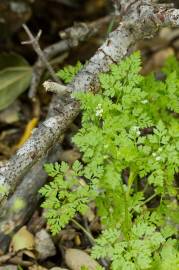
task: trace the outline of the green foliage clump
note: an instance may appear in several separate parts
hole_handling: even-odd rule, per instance
[[[45,167],[46,172],[51,176],[55,178],[50,184],[43,187],[40,191],[42,195],[46,197],[46,199],[42,205],[45,209],[46,208],[50,210],[46,212],[46,216],[52,232],[54,234],[58,233],[75,215],[77,211],[82,214],[87,210],[89,201],[93,198],[93,191],[91,187],[79,181],[81,165],[77,160],[73,165],[71,171],[69,167],[64,161],[60,166],[58,163],[52,164],[46,164]]]
[[[43,207],[47,209],[46,216],[52,232],[56,233],[67,224],[78,213],[83,214],[91,201],[95,201],[98,215],[104,228],[92,249],[92,257],[97,258],[107,258],[111,263],[111,270],[138,270],[147,269],[152,270],[179,269],[179,243],[177,239],[179,219],[177,172],[179,172],[179,123],[178,119],[179,107],[179,64],[174,58],[170,58],[163,69],[165,78],[159,82],[153,73],[145,77],[140,74],[141,66],[140,53],[136,52],[130,57],[111,67],[109,73],[102,73],[99,77],[101,88],[98,94],[91,93],[79,93],[74,96],[80,101],[83,114],[82,119],[82,127],[74,137],[74,142],[82,154],[81,161],[76,161],[70,168],[66,163],[46,165],[46,172],[55,179],[40,190],[45,199]],[[66,70],[60,73],[65,78],[70,76]]]
[[[73,77],[81,70],[82,66],[82,64],[78,61],[76,65],[75,66],[69,65],[65,67],[66,68],[60,70],[57,72],[57,76],[65,82],[63,83],[68,83],[72,81]]]

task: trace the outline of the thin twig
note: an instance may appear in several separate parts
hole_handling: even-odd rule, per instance
[[[30,218],[33,212],[36,207],[39,200],[38,190],[45,182],[47,176],[43,169],[43,164],[46,162],[53,162],[57,160],[60,156],[60,146],[56,145],[55,148],[57,152],[52,151],[53,153],[52,155],[48,153],[48,157],[44,158],[36,164],[31,168],[28,173],[23,179],[21,184],[17,188],[13,195],[9,198],[4,207],[1,207],[0,230],[0,250],[4,251],[7,250],[9,243],[14,232],[20,227],[24,225],[26,221]],[[70,30],[70,35],[68,35],[68,40],[63,40],[52,45],[48,47],[43,51],[47,59],[53,57],[58,53],[63,52],[71,47],[70,39],[71,35],[74,36]],[[95,31],[90,31],[84,33],[83,37],[79,35],[79,39],[82,41],[97,33],[97,32],[104,23],[108,23],[111,17],[109,16],[98,20],[94,22],[90,23],[90,27]],[[56,108],[61,103],[63,103],[61,99],[60,103],[59,99],[54,95],[50,104],[49,108],[49,112],[47,118],[52,117],[56,114]],[[19,199],[24,202],[24,208],[20,209],[15,214],[12,210],[14,203],[17,199]],[[45,66],[39,57],[37,63],[41,63],[41,68]],[[7,235],[7,227],[10,231],[10,234]],[[34,69],[34,79],[36,74]],[[65,106],[62,104],[61,107]],[[36,67],[39,66],[35,64]]]
[[[120,4],[120,0],[111,0],[114,8],[115,12],[116,15],[120,15],[121,5]]]
[[[43,84],[44,87],[46,91],[48,91],[59,95],[62,96],[65,94],[70,93],[68,90],[68,88],[66,86],[59,84],[55,82],[45,81]]]
[[[51,59],[58,54],[60,54],[70,50],[75,47],[79,45],[80,42],[83,42],[87,40],[91,37],[100,32],[100,28],[109,23],[112,19],[113,17],[113,24],[120,19],[116,16],[113,15],[115,14],[111,14],[107,16],[99,19],[93,22],[87,23],[79,23],[75,24],[73,27],[68,28],[65,30],[60,32],[60,37],[64,40],[60,40],[60,41],[53,44],[44,49],[43,54],[45,56],[46,60],[50,60]],[[32,77],[30,89],[28,94],[29,98],[34,99],[35,99],[35,95],[43,73],[45,69],[45,66],[43,61],[42,61],[40,55],[39,57],[35,64],[34,64]],[[62,57],[61,61],[64,58]]]
[[[62,4],[63,4],[67,6],[76,8],[79,7],[79,3],[77,1],[71,0],[49,0],[52,1],[56,2]]]
[[[81,71],[76,75],[71,84],[67,85],[68,89],[73,92],[82,91],[87,91],[91,89],[97,90],[99,85],[98,76],[99,73],[108,71],[111,64],[118,62],[132,51],[137,41],[146,38],[150,38],[156,35],[161,27],[172,26],[179,26],[179,10],[175,9],[167,9],[159,6],[155,8],[150,0],[136,1],[128,0],[127,7],[131,2],[135,3],[128,10],[130,17],[125,13],[123,17],[123,23],[121,23],[117,29],[110,33],[109,37],[97,51],[95,55],[91,58]],[[47,154],[48,150],[57,142],[60,136],[64,133],[67,128],[76,117],[80,111],[80,104],[73,99],[69,99],[63,110],[44,121],[33,133],[31,137],[15,155],[11,158],[6,166],[0,168],[0,184],[4,185],[8,187],[7,194],[11,195],[22,180],[22,178],[27,172],[37,161]],[[0,194],[0,205],[5,198],[5,194]],[[59,104],[59,99],[56,95],[56,103]],[[54,106],[50,109],[54,112]],[[127,2],[123,0],[124,5]]]
[[[29,44],[33,46],[33,48],[37,54],[41,59],[45,65],[47,69],[48,70],[51,77],[52,77],[54,81],[62,84],[62,83],[55,73],[52,67],[46,58],[41,48],[40,49],[39,40],[42,33],[42,31],[40,30],[37,35],[38,36],[34,37],[30,30],[27,26],[28,25],[23,24],[23,27],[27,34],[29,38],[29,41],[25,41],[21,43],[28,46]]]
[[[33,265],[35,263],[32,261],[26,261],[17,256],[12,258],[9,260],[10,265],[11,264],[20,265],[21,266],[28,267]]]

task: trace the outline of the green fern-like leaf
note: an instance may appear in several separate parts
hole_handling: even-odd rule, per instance
[[[109,262],[111,270],[153,270],[178,269],[178,244],[177,240],[178,228],[178,190],[176,182],[176,176],[179,171],[179,124],[178,119],[179,105],[179,65],[175,58],[170,58],[162,70],[166,77],[161,81],[157,80],[154,74],[150,74],[144,77],[140,74],[141,66],[141,58],[139,52],[136,52],[129,57],[117,64],[111,66],[109,72],[100,74],[99,79],[101,87],[97,95],[91,92],[85,93],[76,93],[75,98],[80,102],[82,111],[82,126],[73,139],[82,155],[81,162],[77,161],[70,167],[65,162],[45,165],[46,173],[55,179],[42,188],[40,192],[46,198],[42,206],[47,209],[46,216],[52,232],[56,233],[73,219],[77,213],[83,214],[91,201],[95,202],[98,216],[101,222],[103,230],[97,239],[92,251],[93,257],[97,259],[104,258]],[[59,72],[59,76],[67,83],[71,81],[73,77],[80,69],[81,65],[67,68]],[[166,258],[167,251],[169,255],[168,262]]]
[[[76,66],[69,65],[57,72],[57,76],[65,82],[63,83],[68,83],[72,81],[73,77],[82,69],[82,64],[78,61],[76,65]]]

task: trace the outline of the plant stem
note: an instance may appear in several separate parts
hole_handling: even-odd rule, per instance
[[[157,194],[153,194],[144,201],[140,204],[137,206],[140,207],[144,205],[150,201],[157,196]],[[132,214],[134,211],[134,209],[132,209]]]
[[[128,186],[127,197],[131,196],[130,195],[130,193],[131,187],[135,179],[136,173],[131,170],[128,180]]]
[[[150,201],[158,195],[154,193],[155,194],[153,194],[140,204],[139,203],[139,207],[143,206],[144,205]]]
[[[90,233],[79,223],[74,219],[72,219],[72,222],[79,228],[83,231],[88,238],[91,244],[94,245],[95,240],[93,236],[90,234],[92,233]]]
[[[130,227],[129,220],[130,216],[129,218],[129,211],[127,199],[127,195],[125,190],[124,189],[123,185],[121,185],[121,187],[123,191],[124,196],[125,214],[124,227],[124,231],[123,231],[127,241],[128,239],[129,241],[129,231]]]
[[[124,190],[125,202],[125,228],[126,226],[125,230],[125,234],[127,239],[129,240],[129,232],[131,228],[131,220],[129,210],[128,200],[129,201],[131,187],[135,179],[136,173],[134,173],[131,169],[130,174],[128,180],[128,189],[126,193]]]

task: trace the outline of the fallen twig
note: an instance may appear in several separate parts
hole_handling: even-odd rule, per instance
[[[67,86],[70,91],[87,91],[94,88],[98,85],[98,77],[99,72],[104,72],[108,70],[110,65],[119,61],[129,53],[139,39],[150,38],[154,36],[162,26],[179,26],[179,10],[175,9],[167,9],[167,7],[158,5],[153,6],[151,0],[145,0],[143,1],[132,1],[127,3],[127,12],[123,16],[123,21],[116,30],[111,33],[105,43],[98,49],[96,53],[74,79],[71,84]],[[79,103],[72,99],[65,105],[63,111],[45,120],[34,132],[31,137],[17,153],[11,158],[6,167],[0,168],[0,184],[7,185],[7,194],[10,195],[20,182],[22,178],[33,165],[41,158],[46,155],[48,151],[58,140],[63,133],[79,112],[80,108]],[[126,10],[126,1],[122,0],[123,10]],[[1,203],[5,199],[5,195],[1,194]],[[54,110],[54,105],[51,109]]]
[[[47,178],[47,175],[43,169],[43,164],[49,162],[55,162],[59,157],[62,150],[59,142],[50,152],[48,156],[44,158],[39,162],[35,165],[33,167],[28,173],[23,180],[11,198],[7,202],[4,207],[1,208],[0,217],[0,254],[6,251],[8,247],[14,232],[15,232],[26,223],[33,213],[36,208],[39,201],[40,195],[39,197],[38,191],[44,184]],[[21,207],[16,208],[17,203],[20,203]],[[0,262],[1,264],[1,259]]]
[[[78,46],[80,42],[82,42],[88,39],[92,36],[99,32],[100,28],[105,24],[109,23],[113,15],[113,14],[110,15],[99,19],[93,22],[87,23],[77,23],[72,27],[60,32],[60,35],[63,40],[60,41],[53,44],[46,48],[43,52],[44,57],[48,60],[49,60],[58,54],[61,54],[65,52],[70,50],[72,48]],[[40,56],[33,68],[33,72],[32,77],[31,84],[29,92],[29,96],[31,99],[35,99],[35,95],[43,73],[45,69],[45,67],[44,63],[41,58]],[[115,20],[119,20],[118,19],[115,15]]]
[[[27,45],[32,45],[35,51],[45,65],[48,70],[50,75],[54,80],[55,81],[59,83],[62,83],[55,73],[52,67],[46,58],[43,52],[40,47],[39,42],[40,37],[42,33],[42,31],[40,30],[35,38],[33,35],[27,26],[27,25],[24,24],[23,27],[27,34],[29,38],[29,41],[26,41],[22,42],[22,44]]]
[[[57,83],[55,82],[45,81],[43,84],[44,87],[46,91],[47,91],[63,96],[64,94],[71,93],[68,91],[68,87],[65,86]]]
[[[13,195],[6,203],[1,209],[0,222],[0,250],[4,252],[7,250],[9,243],[14,232],[16,232],[20,227],[24,225],[31,216],[36,208],[39,198],[38,191],[42,185],[43,186],[47,178],[47,174],[43,171],[43,164],[47,162],[53,162],[57,160],[60,155],[61,150],[60,146],[55,146],[56,151],[52,150],[52,154],[49,153],[49,156],[43,159],[31,168],[28,173],[23,179],[22,183],[18,187]],[[66,40],[51,46],[44,50],[44,54],[49,57],[54,56],[58,51],[59,53],[59,48],[64,49],[66,45],[63,47],[64,44],[68,44]],[[49,110],[48,117],[52,117],[56,114],[56,110],[53,109],[59,107],[59,100],[55,96],[52,99]],[[90,34],[88,29],[88,31],[82,31],[84,35],[81,38],[79,34],[79,39],[84,40],[88,38],[97,32],[98,27],[97,27]],[[20,200],[24,202],[24,206],[20,209],[14,213],[12,210],[16,201]],[[101,19],[97,22],[97,25],[102,25],[102,22],[108,22],[109,16]],[[68,41],[69,41],[74,30],[70,29],[67,30]],[[41,63],[44,68],[44,65],[39,57],[37,63]],[[59,87],[63,87],[66,91],[66,87],[55,83]],[[96,25],[95,23],[91,23],[91,27]],[[64,104],[61,105],[64,107]]]

